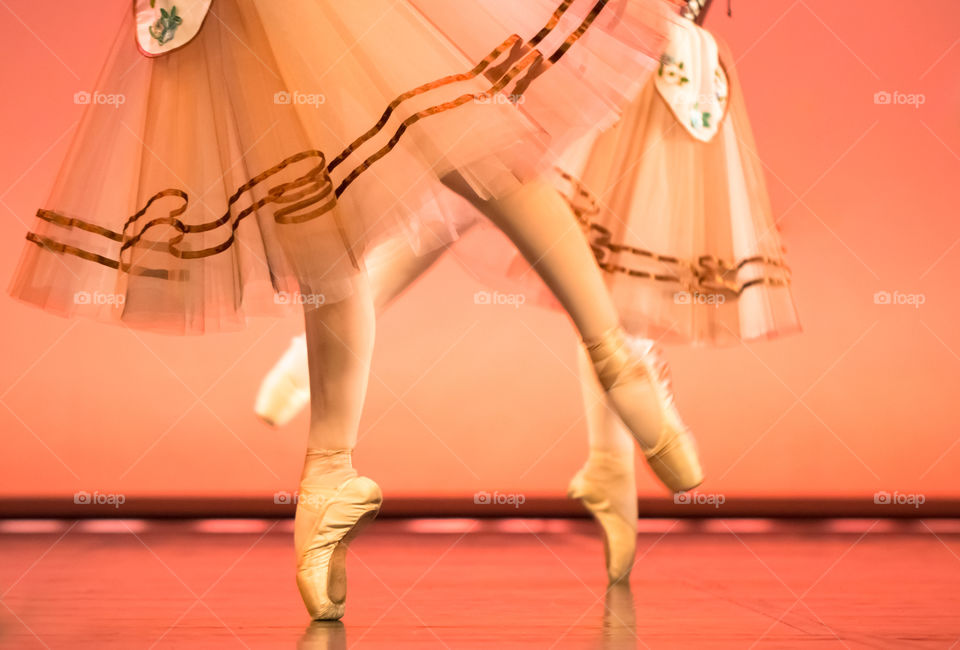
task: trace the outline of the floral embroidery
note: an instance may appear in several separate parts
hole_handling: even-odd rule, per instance
[[[711,123],[712,113],[708,111],[701,111],[698,102],[691,108],[690,117],[690,124],[692,128],[696,130],[705,129],[709,130],[711,127]]]
[[[722,113],[728,101],[729,89],[728,80],[721,66],[715,69],[715,88],[714,93]],[[707,111],[701,111],[700,106],[698,101],[690,110],[690,124],[693,129],[698,130],[704,129],[709,130],[712,126],[711,121],[713,116],[711,112]]]
[[[665,53],[661,55],[658,75],[666,81],[678,85],[683,85],[689,82],[689,78],[684,75],[684,61],[678,61],[668,54]]]
[[[178,15],[176,6],[172,6],[169,12],[166,9],[160,8],[160,16],[150,28],[149,33],[160,45],[164,45],[173,39],[178,28],[183,22],[182,17]],[[155,6],[155,0],[151,0],[151,6]]]

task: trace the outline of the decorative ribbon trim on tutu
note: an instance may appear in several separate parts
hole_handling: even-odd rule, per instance
[[[517,82],[509,96],[516,103],[533,81],[561,58],[586,32],[610,0],[599,0],[577,28],[547,60],[536,47],[557,27],[563,16],[573,4],[573,0],[562,0],[544,27],[533,37],[524,43],[516,33],[510,36],[468,72],[445,77],[423,85],[400,96],[390,103],[378,122],[368,131],[352,143],[332,161],[329,168],[330,172],[344,162],[362,146],[380,134],[397,108],[404,102],[414,97],[447,85],[474,79],[482,74],[494,84],[484,93],[468,93],[449,101],[423,110],[405,119],[386,145],[354,168],[337,187],[335,196],[339,197],[356,178],[396,147],[405,131],[411,126],[422,119],[503,92],[516,78]],[[506,59],[496,66],[491,67],[508,49],[510,53]],[[526,75],[517,79],[524,70]]]
[[[554,52],[549,59],[550,64],[557,63],[569,50],[587,31],[594,22],[606,5],[608,4],[609,0],[600,0],[594,7],[574,33]]]
[[[574,32],[547,58],[536,48],[557,26],[575,0],[562,0],[544,27],[526,43],[516,34],[510,36],[468,72],[448,76],[423,85],[399,96],[391,102],[375,125],[351,144],[327,165],[323,152],[312,150],[297,153],[245,183],[229,198],[226,212],[216,220],[199,224],[187,224],[177,218],[185,213],[189,204],[189,195],[180,189],[167,189],[154,194],[142,208],[125,222],[122,232],[116,232],[95,224],[43,209],[37,211],[37,217],[59,226],[84,230],[121,244],[119,260],[78,248],[32,232],[27,234],[26,239],[52,252],[73,255],[129,274],[183,281],[189,278],[188,272],[145,267],[133,264],[133,247],[147,243],[152,251],[165,249],[169,254],[178,259],[198,259],[218,254],[230,249],[236,240],[236,231],[244,218],[270,203],[292,203],[275,211],[274,218],[278,224],[304,223],[332,211],[339,232],[353,265],[360,267],[335,209],[337,200],[360,175],[395,148],[408,128],[423,119],[499,93],[516,81],[511,98],[522,96],[533,80],[562,58],[593,24],[610,0],[598,0]],[[334,190],[330,174],[353,155],[362,146],[380,134],[401,104],[414,97],[444,86],[476,78],[485,72],[492,85],[485,93],[466,93],[452,100],[422,110],[406,118],[383,147],[356,166]],[[282,183],[270,189],[264,198],[254,201],[236,215],[232,215],[233,208],[247,192],[290,165],[308,158],[317,158],[319,162],[305,174],[290,182]],[[180,247],[186,235],[208,232],[227,225],[231,226],[229,236],[216,246],[193,251]],[[166,197],[178,197],[183,203],[163,217],[152,219],[136,230],[139,221],[157,201]],[[165,242],[145,240],[146,231],[160,226],[170,226],[180,233]],[[511,54],[500,65],[490,68],[509,49]],[[316,204],[316,209],[302,211]]]
[[[330,163],[328,171],[332,172],[362,146],[381,133],[396,110],[402,103],[414,97],[443,86],[476,78],[494,61],[515,43],[520,42],[520,36],[512,35],[471,70],[465,73],[449,76],[423,85],[399,96],[391,102],[376,124],[369,130],[353,142]],[[357,177],[390,152],[399,142],[402,136],[409,127],[422,119],[482,98],[481,94],[470,93],[462,95],[454,100],[425,109],[405,119],[385,146],[370,156],[346,176],[335,191],[338,198]],[[522,62],[485,94],[497,92],[510,82],[524,67]]]
[[[485,75],[488,79],[495,82],[503,77],[511,67],[525,55],[547,38],[559,23],[563,16],[572,4],[574,0],[564,0],[555,11],[548,22],[535,36],[524,43],[521,43],[518,36],[509,56],[503,62],[487,71]]]
[[[121,243],[119,260],[113,259],[58,242],[34,233],[27,233],[27,239],[55,252],[70,254],[111,267],[129,274],[184,281],[190,276],[185,272],[178,273],[135,265],[131,259],[135,245],[146,244],[153,250],[165,246],[170,255],[179,259],[197,259],[211,256],[228,250],[235,242],[236,231],[244,218],[270,203],[289,204],[274,211],[275,222],[282,224],[293,224],[308,221],[334,209],[335,202],[324,156],[321,151],[311,150],[296,154],[246,182],[229,198],[226,212],[216,220],[199,224],[187,224],[177,218],[187,210],[190,196],[182,190],[168,189],[157,193],[148,200],[144,207],[126,221],[121,233],[77,219],[68,217],[49,210],[38,210],[37,217],[53,224],[67,228],[77,228]],[[290,182],[281,183],[269,189],[266,196],[252,202],[237,214],[233,215],[233,208],[247,193],[268,179],[291,165],[315,157],[318,162],[303,175]],[[208,232],[229,224],[231,232],[224,241],[212,247],[194,251],[184,250],[179,246],[187,235]],[[175,197],[183,201],[179,206],[169,211],[167,216],[152,219],[136,231],[137,223],[157,201],[166,197]],[[165,242],[145,240],[146,231],[159,226],[170,226],[180,233]],[[340,234],[346,244],[346,234],[341,227]]]
[[[565,198],[581,224],[601,269],[609,273],[621,273],[633,277],[662,282],[671,282],[683,285],[692,292],[721,294],[732,297],[740,297],[747,288],[760,285],[777,286],[790,286],[791,270],[783,260],[759,255],[732,261],[723,260],[712,255],[702,255],[693,260],[687,260],[627,245],[612,242],[612,231],[591,219],[600,213],[596,197],[577,178],[557,168],[558,175],[572,186]],[[609,255],[625,253],[654,262],[679,268],[669,273],[655,273],[647,270],[630,268],[608,262]],[[764,276],[741,282],[737,277],[746,267],[761,264]]]

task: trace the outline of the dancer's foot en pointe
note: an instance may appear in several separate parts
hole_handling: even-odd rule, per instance
[[[310,403],[310,380],[306,334],[295,337],[287,350],[271,369],[262,381],[255,403],[255,413],[269,425],[280,427],[285,425]],[[446,247],[424,254],[416,254],[404,241],[382,244],[367,256],[367,271],[375,309],[378,315],[400,295],[404,292],[442,257]],[[465,220],[459,230],[461,234],[468,232],[477,222]]]
[[[634,462],[634,440],[617,413],[612,407],[605,388],[599,381],[591,358],[587,349],[583,346],[578,356],[582,395],[587,423],[590,450],[587,462],[571,482],[568,492],[570,497],[579,499],[600,525],[603,533],[606,568],[611,585],[627,583],[634,561],[636,546],[636,522],[638,514]],[[627,342],[632,354],[644,358],[657,370],[650,378],[657,386],[653,389],[663,396],[656,404],[673,403],[665,365],[658,359],[653,340],[637,338]],[[696,465],[696,456],[690,459]]]
[[[603,534],[606,571],[611,585],[628,584],[636,549],[636,522],[638,514],[635,472],[635,442],[616,412],[610,407],[605,390],[598,382],[591,360],[582,346],[578,355],[581,388],[589,443],[589,454],[586,462],[570,483],[568,494],[571,498],[578,498],[599,524]]]
[[[370,479],[358,475],[352,467],[349,450],[311,450],[307,453],[297,505],[294,538],[297,561],[297,585],[309,613],[314,620],[338,620],[344,615],[346,596],[346,554],[348,545],[360,530],[375,517],[379,510],[382,498],[379,486]]]
[[[627,582],[634,562],[636,548],[637,496],[632,454],[619,454],[615,452],[592,449],[588,460],[571,481],[568,490],[568,497],[579,499],[599,524],[603,532],[605,562],[610,584]]]

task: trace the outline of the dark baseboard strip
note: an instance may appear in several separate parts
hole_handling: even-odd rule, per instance
[[[859,498],[725,498],[714,495],[696,495],[698,501],[676,503],[672,497],[639,499],[640,518],[773,518],[777,519],[880,518],[909,519],[960,518],[960,499],[942,498],[896,500],[896,495],[886,502],[881,498],[878,504],[872,494]],[[94,494],[85,496],[0,498],[0,519],[34,519],[169,518],[182,519],[205,518],[253,518],[276,519],[293,517],[294,505],[284,497],[202,498],[130,497]],[[449,498],[392,498],[387,496],[380,517],[393,518],[491,518],[514,517],[528,518],[585,517],[586,513],[578,502],[563,498],[531,497],[520,503],[475,503],[472,496]]]

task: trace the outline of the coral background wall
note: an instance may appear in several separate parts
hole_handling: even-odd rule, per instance
[[[703,490],[737,496],[867,496],[881,490],[960,498],[960,413],[960,333],[956,278],[960,277],[960,31],[960,6],[950,0],[895,2],[812,0],[737,0],[731,20],[720,1],[707,23],[735,52],[773,202],[782,229],[805,333],[797,337],[721,350],[668,349],[681,408],[699,439],[709,480]],[[253,322],[246,333],[178,339],[59,319],[2,297],[0,301],[0,497],[67,495],[82,490],[144,495],[267,495],[296,486],[306,435],[306,416],[273,431],[255,419],[250,408],[261,377],[300,327],[296,319]],[[536,308],[474,304],[478,282],[453,259],[447,259],[381,319],[369,396],[356,458],[360,468],[380,482],[389,496],[470,496],[477,490],[560,496],[586,450],[571,327],[563,316]],[[56,0],[7,0],[0,4],[0,153],[0,279],[8,283],[34,210],[41,205],[83,109],[72,101],[75,92],[91,90],[127,0],[69,3]],[[644,475],[641,491],[658,495],[658,488]],[[889,304],[874,297],[879,291],[893,296]]]

